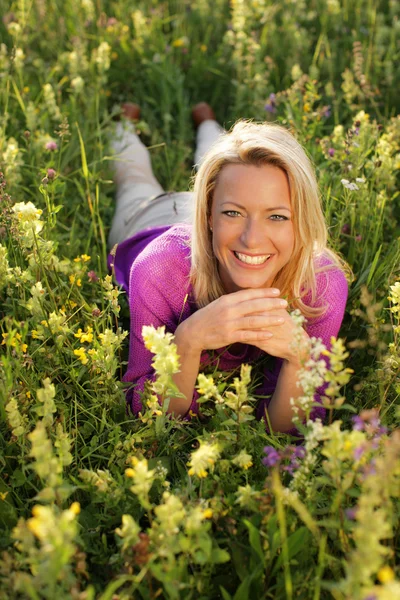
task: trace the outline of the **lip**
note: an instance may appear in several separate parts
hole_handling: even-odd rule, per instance
[[[235,251],[231,251],[231,253],[236,264],[244,268],[252,270],[261,270],[263,269],[270,263],[274,256],[274,254],[270,254],[270,258],[265,262],[259,265],[251,265],[243,262],[238,259],[235,255]],[[240,252],[240,254],[245,254],[245,255],[250,257],[265,256],[265,254],[247,254],[249,253]]]

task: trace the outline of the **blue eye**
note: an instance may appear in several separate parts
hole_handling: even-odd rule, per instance
[[[282,215],[275,214],[270,216],[270,219],[274,221],[286,221],[289,219],[286,216]]]
[[[238,211],[232,210],[227,210],[229,211],[224,211],[223,214],[225,214],[230,217],[232,217],[241,216],[241,215]]]

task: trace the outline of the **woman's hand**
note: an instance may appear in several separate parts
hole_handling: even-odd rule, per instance
[[[279,290],[272,288],[264,289],[251,289],[243,290],[222,296],[205,307],[200,309],[179,325],[179,335],[183,336],[193,352],[217,349],[236,343],[250,344],[268,352],[266,348],[267,342],[276,336],[282,336],[282,326],[286,340],[289,331],[288,314],[285,309],[287,305],[287,301],[279,298]],[[280,352],[285,345],[281,343],[271,344],[271,349]]]
[[[282,321],[278,326],[271,328],[272,336],[267,339],[254,343],[255,346],[272,356],[284,359],[291,363],[301,366],[309,356],[309,335],[301,328],[295,323],[289,313],[285,309],[281,309],[273,313],[282,317]]]

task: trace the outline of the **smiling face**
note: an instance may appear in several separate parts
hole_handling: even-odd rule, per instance
[[[270,165],[255,166],[251,165],[230,164],[223,167],[219,175],[214,192],[209,223],[212,228],[212,237],[213,251],[217,259],[219,272],[225,291],[229,293],[243,289],[271,287],[277,274],[290,260],[294,245],[294,233],[291,208],[289,183],[285,172],[280,168]]]

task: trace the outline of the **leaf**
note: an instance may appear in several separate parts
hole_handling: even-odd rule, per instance
[[[220,587],[220,591],[222,595],[223,600],[232,600],[232,596],[221,586],[218,587]]]
[[[84,144],[83,140],[78,123],[76,121],[76,125],[78,133],[80,145],[81,152],[81,156],[82,168],[83,174],[86,180],[88,179],[89,173],[86,156],[86,153]]]
[[[311,539],[311,534],[309,530],[304,526],[302,526],[287,538],[289,560],[293,559],[300,551],[309,546]],[[283,560],[283,553],[281,553],[278,558],[271,573],[272,577],[278,569],[282,566]]]
[[[211,557],[210,562],[213,564],[219,564],[229,562],[231,559],[229,552],[223,549],[219,548],[213,548],[211,553]]]
[[[243,521],[249,531],[249,538],[250,544],[253,549],[260,559],[265,568],[265,555],[262,546],[261,542],[261,538],[259,530],[255,527],[253,523],[246,519],[243,520]]]

